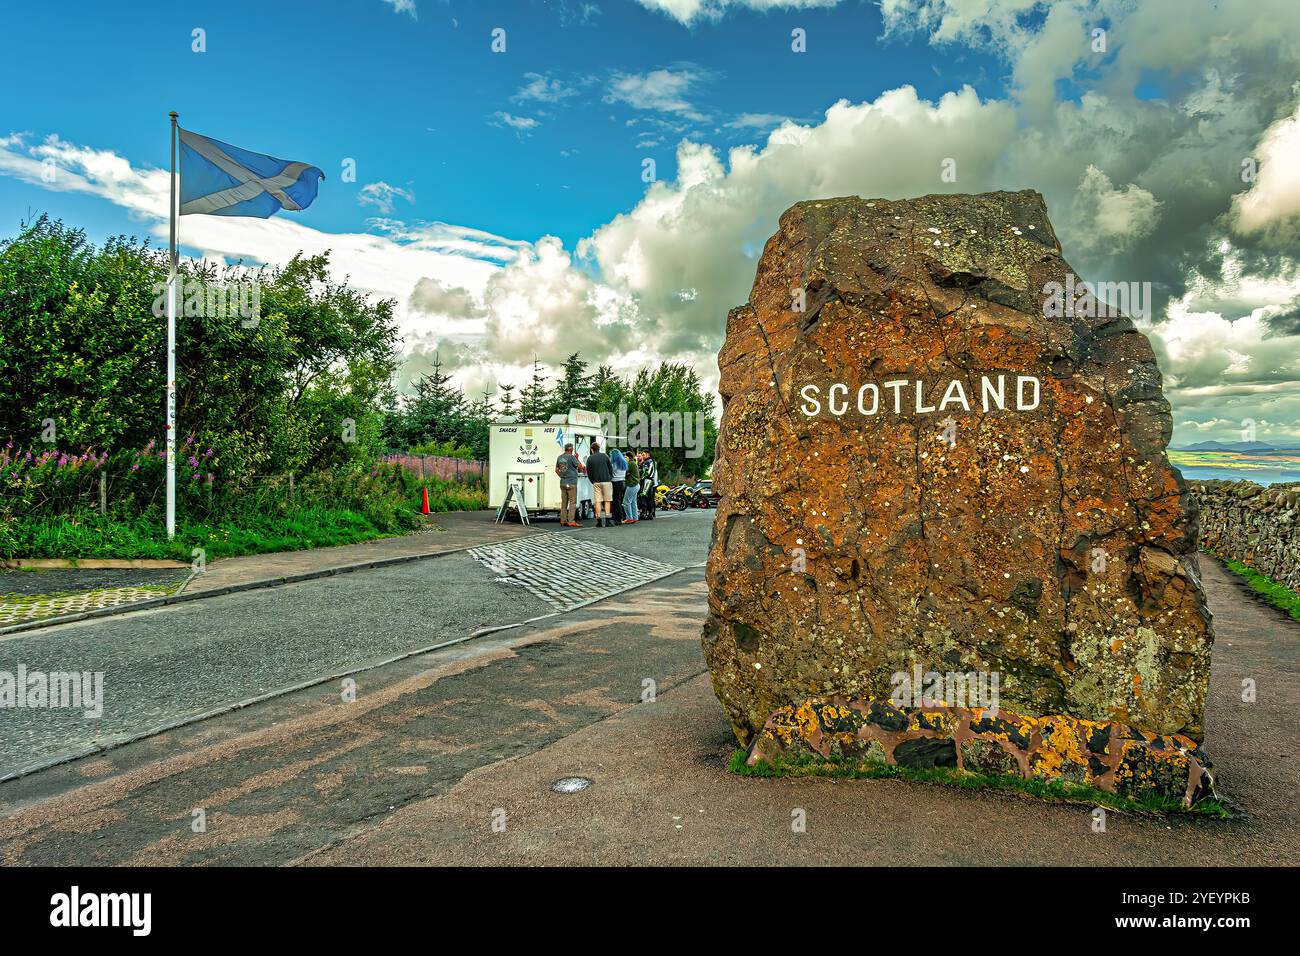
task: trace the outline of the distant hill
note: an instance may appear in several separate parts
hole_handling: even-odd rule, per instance
[[[1176,450],[1185,451],[1213,451],[1247,453],[1270,452],[1277,451],[1278,449],[1266,443],[1255,441],[1222,442],[1214,441],[1205,441],[1192,444]]]

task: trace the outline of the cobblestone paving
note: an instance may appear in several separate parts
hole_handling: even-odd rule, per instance
[[[0,570],[0,601],[6,601],[16,595],[35,596],[49,596],[104,589],[163,586],[175,587],[184,582],[191,573],[191,568],[187,565],[174,568],[96,568],[10,569]]]
[[[179,582],[169,585],[146,585],[95,589],[55,594],[0,594],[0,626],[23,623],[45,618],[117,606],[162,597],[175,592],[181,586]]]
[[[658,579],[681,569],[680,568],[579,538],[571,534],[551,532],[472,549],[470,553],[489,570],[499,575],[498,581],[520,585],[558,610],[567,610]]]

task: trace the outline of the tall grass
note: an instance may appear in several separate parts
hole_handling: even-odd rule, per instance
[[[486,509],[486,493],[480,482],[471,485],[436,477],[420,478],[398,465],[384,463],[313,473],[292,479],[287,474],[221,482],[219,475],[185,476],[193,485],[178,480],[178,529],[174,541],[166,540],[161,497],[162,463],[146,449],[131,456],[0,453],[0,557],[63,558],[169,559],[191,561],[193,548],[203,548],[207,558],[348,544],[404,533],[420,525],[421,488],[428,488],[432,512]],[[116,477],[110,480],[106,514],[98,510],[99,471],[119,465]]]

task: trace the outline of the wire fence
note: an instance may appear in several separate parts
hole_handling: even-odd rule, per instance
[[[381,459],[384,463],[399,466],[420,478],[433,477],[474,485],[483,484],[487,476],[487,462],[439,456],[399,454],[390,454]]]

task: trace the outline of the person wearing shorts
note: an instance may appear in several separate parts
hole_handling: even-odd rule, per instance
[[[592,485],[593,505],[595,512],[597,527],[612,527],[610,512],[613,495],[613,468],[610,458],[600,450],[599,442],[592,441],[592,450],[585,463],[587,476]]]

